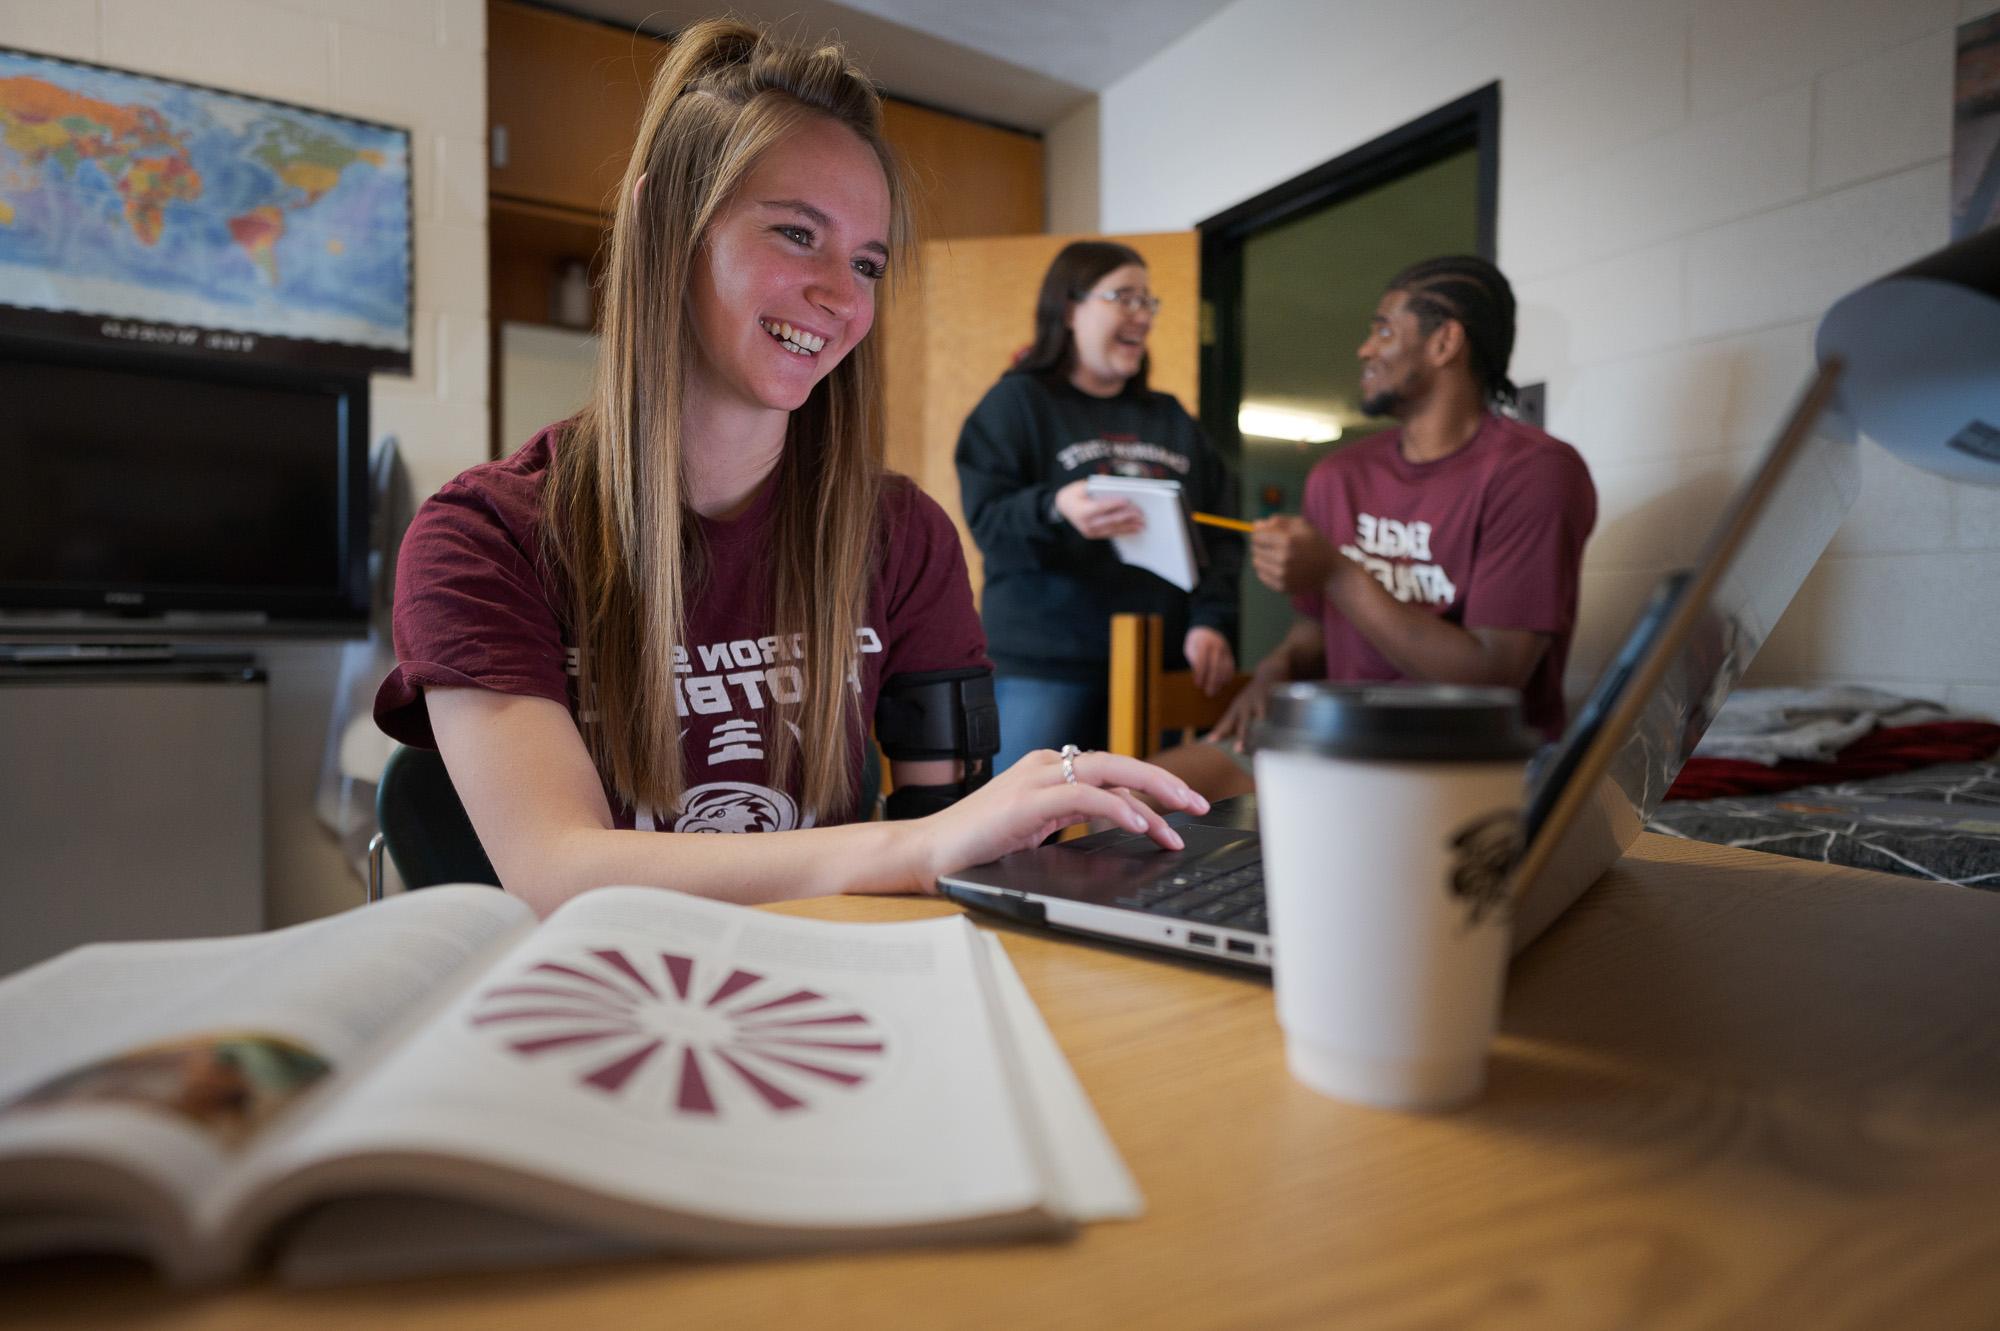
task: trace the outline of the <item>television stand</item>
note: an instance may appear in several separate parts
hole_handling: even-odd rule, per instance
[[[27,665],[107,661],[170,660],[175,658],[176,649],[168,644],[117,643],[87,644],[49,644],[19,645],[0,649],[0,653],[8,663]]]
[[[164,673],[178,678],[233,679],[262,679],[262,672],[253,656],[243,652],[166,643],[130,642],[126,643],[41,643],[0,645],[0,677],[13,679],[44,678],[73,673],[78,678],[101,679],[120,674],[152,676]]]

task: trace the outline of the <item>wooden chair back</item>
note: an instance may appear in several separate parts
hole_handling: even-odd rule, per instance
[[[1238,691],[1248,682],[1248,675],[1240,673],[1213,698],[1200,692],[1190,671],[1163,670],[1163,627],[1160,615],[1115,614],[1111,621],[1109,680],[1110,702],[1108,748],[1112,752],[1145,758],[1157,750],[1162,732],[1205,731],[1217,723]]]

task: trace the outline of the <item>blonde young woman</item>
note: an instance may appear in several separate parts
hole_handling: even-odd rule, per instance
[[[578,892],[606,883],[651,884],[745,903],[844,892],[926,892],[942,873],[1037,844],[1062,825],[1107,817],[1176,847],[1180,839],[1136,794],[1170,809],[1204,807],[1181,781],[1145,763],[1102,753],[1039,753],[989,783],[990,673],[956,534],[937,504],[881,465],[880,376],[869,333],[879,284],[908,243],[905,203],[872,88],[836,48],[792,48],[736,22],[704,22],[684,32],[655,80],[621,190],[604,282],[601,362],[592,404],[503,460],[468,470],[424,506],[399,555],[395,669],[376,698],[377,723],[400,741],[437,746],[502,883],[543,913]],[[852,823],[869,717],[884,737],[900,820]]]

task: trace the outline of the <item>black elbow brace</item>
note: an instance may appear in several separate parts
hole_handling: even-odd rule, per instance
[[[884,682],[876,707],[876,739],[889,761],[956,760],[963,762],[965,775],[957,782],[918,786],[897,785],[886,800],[885,815],[892,820],[920,817],[939,811],[983,785],[991,776],[991,759],[999,750],[999,723],[990,667],[900,674]]]

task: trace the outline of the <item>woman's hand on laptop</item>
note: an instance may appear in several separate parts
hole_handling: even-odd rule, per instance
[[[1182,849],[1182,839],[1140,795],[1148,797],[1161,809],[1205,813],[1209,803],[1175,776],[1140,759],[1098,751],[1081,752],[1069,762],[1075,781],[1066,780],[1062,755],[1049,749],[1030,752],[986,785],[945,810],[909,825],[926,837],[930,887],[940,875],[1041,845],[1056,830],[1098,819],[1148,835],[1167,849]]]

